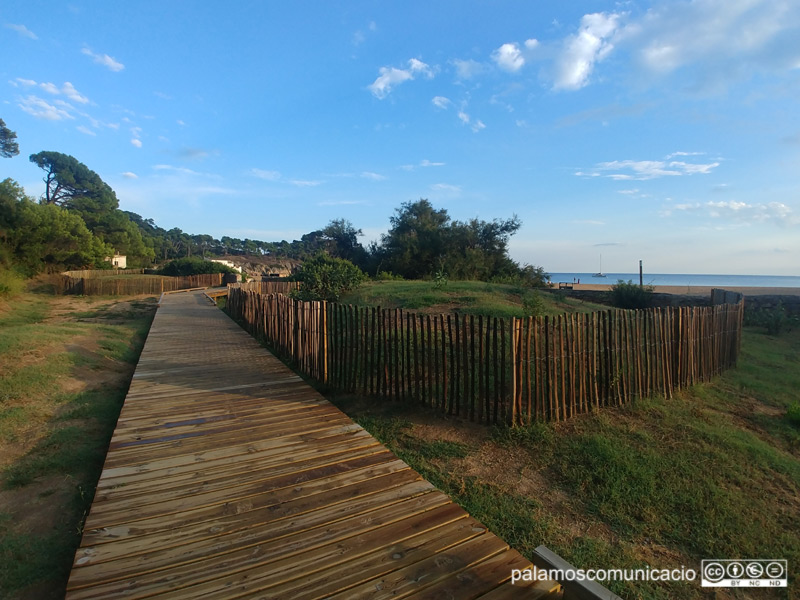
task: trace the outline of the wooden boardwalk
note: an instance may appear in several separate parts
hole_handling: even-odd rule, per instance
[[[511,570],[530,567],[530,563],[427,482],[298,377],[198,293],[166,295],[155,317],[117,425],[68,584],[67,598],[262,598],[266,599],[359,598],[556,598],[558,585],[551,582],[525,588],[510,583]]]

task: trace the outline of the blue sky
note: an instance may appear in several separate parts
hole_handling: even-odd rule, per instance
[[[52,2],[4,0],[0,9],[0,116],[18,135],[20,156],[0,161],[0,177],[13,177],[37,198],[44,190],[41,173],[27,156],[45,149],[69,153],[98,173],[116,191],[122,208],[188,232],[270,240],[291,239],[345,217],[373,240],[388,228],[389,217],[402,202],[426,198],[456,219],[520,217],[524,225],[511,243],[512,258],[553,271],[597,271],[601,252],[604,272],[634,272],[641,258],[648,272],[800,275],[800,3],[793,0],[596,1],[372,2]]]

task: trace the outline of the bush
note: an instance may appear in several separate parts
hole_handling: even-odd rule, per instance
[[[550,275],[544,271],[543,267],[536,267],[532,265],[526,265],[515,272],[496,275],[489,280],[492,283],[516,286],[527,289],[534,288],[545,288],[549,286],[550,280]]]
[[[158,271],[159,275],[174,276],[186,276],[202,274],[227,273],[239,273],[233,269],[220,263],[209,261],[196,257],[182,258],[174,260],[161,267]]]
[[[300,288],[292,295],[301,300],[318,300],[337,301],[343,293],[355,289],[368,278],[358,267],[348,260],[338,258],[334,258],[324,254],[320,254],[304,262],[290,280],[300,282]]]
[[[0,298],[9,298],[22,292],[24,288],[24,280],[13,271],[4,269],[0,266]]]
[[[630,280],[627,283],[622,280],[618,280],[618,282],[612,286],[611,293],[611,301],[612,305],[618,308],[629,309],[638,309],[649,308],[652,302],[653,286],[642,286],[635,284]]]
[[[788,314],[783,304],[779,302],[777,306],[770,308],[764,308],[749,310],[746,305],[744,320],[745,325],[765,328],[767,333],[771,335],[777,335],[784,331],[789,331],[800,323],[800,318],[796,315],[792,315]]]
[[[796,427],[800,427],[800,402],[795,401],[788,407],[787,411],[786,416],[790,423]]]
[[[538,291],[533,291],[524,296],[522,301],[523,311],[526,316],[543,316],[545,306],[543,300]]]
[[[380,271],[372,278],[376,281],[404,281],[404,278],[400,275],[396,275],[388,271]]]

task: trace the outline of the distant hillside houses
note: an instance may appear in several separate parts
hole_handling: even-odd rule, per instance
[[[297,268],[301,263],[300,261],[286,258],[276,258],[268,256],[240,255],[229,255],[218,258],[208,259],[231,267],[244,274],[249,278],[267,280],[278,278],[284,278],[290,276]]]

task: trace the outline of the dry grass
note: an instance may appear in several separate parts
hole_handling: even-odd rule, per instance
[[[155,307],[155,298],[126,299],[54,297],[23,293],[7,304],[0,314],[0,373],[0,467],[2,474],[0,493],[0,597],[37,600],[62,597],[85,515],[93,496],[107,446]]]

